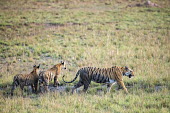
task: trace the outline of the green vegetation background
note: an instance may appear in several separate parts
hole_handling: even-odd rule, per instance
[[[149,112],[153,113],[168,112],[170,111],[170,56],[170,0],[151,0],[158,4],[162,7],[161,8],[153,7],[136,7],[135,4],[144,2],[144,0],[57,0],[1,0],[0,3],[0,84],[0,112],[4,113],[15,112],[21,112],[25,113],[40,112],[42,113],[46,112],[87,113],[91,112],[98,113],[102,112],[113,113],[128,112],[132,113]],[[78,94],[70,95],[69,90],[69,86],[73,86],[77,81],[75,83],[66,85],[68,87],[67,91],[62,93],[54,92],[42,95],[25,94],[24,98],[22,97],[19,89],[15,90],[15,96],[11,99],[9,96],[10,89],[14,75],[18,73],[28,73],[31,71],[34,64],[41,64],[41,69],[47,69],[60,62],[61,59],[67,62],[67,70],[63,71],[60,76],[65,75],[68,81],[73,79],[77,70],[84,66],[106,67],[110,67],[115,65],[120,66],[128,66],[133,69],[135,73],[135,77],[131,79],[124,77],[124,80],[130,94],[126,95],[122,90],[117,91],[115,84],[110,94],[105,94],[106,87],[100,84],[92,83],[87,94]],[[60,77],[60,82],[65,86]],[[132,7],[128,7],[128,5],[132,5]]]

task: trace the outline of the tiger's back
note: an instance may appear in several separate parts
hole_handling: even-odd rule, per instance
[[[53,70],[48,70],[46,71],[41,71],[39,75],[39,81],[42,82],[46,82],[44,83],[49,84],[49,82],[53,80],[53,79],[56,75],[55,72],[51,71]]]
[[[98,83],[105,83],[109,82],[110,79],[120,81],[122,80],[122,76],[121,76],[118,74],[116,74],[116,71],[120,71],[117,69],[119,67],[109,68],[102,68],[90,67],[86,67],[79,70],[81,70],[80,76],[86,74],[87,74],[89,80],[91,80]]]

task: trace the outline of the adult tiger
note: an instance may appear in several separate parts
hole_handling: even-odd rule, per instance
[[[58,76],[60,73],[62,68],[65,69],[66,69],[65,64],[66,63],[62,62],[60,63],[55,65],[51,68],[45,71],[40,72],[39,77],[39,82],[40,92],[42,92],[42,86],[44,86],[46,92],[48,91],[48,87],[50,80],[51,82],[53,78],[54,80],[54,86],[56,87],[60,84],[58,80]]]
[[[82,68],[79,70],[78,71],[75,78],[71,81],[69,82],[67,82],[64,80],[64,75],[63,77],[63,78],[62,78],[65,83],[70,83],[74,82],[77,78],[79,74],[80,76],[79,82],[72,88],[72,92],[73,94],[74,90],[82,86],[83,84],[84,86],[84,87],[83,91],[86,92],[92,80],[93,81],[97,83],[106,83],[107,85],[108,92],[110,92],[110,90],[113,84],[117,83],[116,82],[121,86],[122,86],[126,93],[128,93],[128,92],[125,86],[123,81],[122,76],[128,76],[130,78],[134,76],[134,75],[133,71],[129,68],[125,66],[126,67],[121,67],[113,66],[115,67],[107,68],[102,68],[90,67],[86,67]]]
[[[20,85],[21,91],[22,89],[22,95],[23,93],[24,86],[28,86],[31,85],[32,89],[33,92],[37,92],[38,84],[38,76],[40,64],[39,66],[34,65],[33,67],[33,71],[29,74],[18,74],[14,76],[13,81],[11,92],[11,96],[13,96],[13,93],[16,87]]]

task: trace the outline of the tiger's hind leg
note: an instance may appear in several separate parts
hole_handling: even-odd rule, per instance
[[[83,92],[85,92],[86,93],[89,86],[91,82],[91,80],[88,75],[87,73],[82,73],[84,74],[80,74],[80,79],[81,77],[80,81],[81,80],[84,86]]]
[[[86,77],[83,83],[84,83],[84,87],[83,92],[85,92],[86,93],[89,86],[91,82],[92,81],[88,79],[87,76]]]
[[[118,88],[115,90],[119,90],[122,89],[121,85],[118,84]]]
[[[112,87],[115,83],[110,83],[112,84],[107,84],[107,93],[110,93],[110,91]]]
[[[83,84],[84,83],[80,80],[72,89],[72,92],[71,93],[73,94],[75,89],[76,89],[82,86]]]
[[[87,93],[87,90],[90,84],[91,83],[86,82],[88,83],[84,83],[84,87],[83,92]]]

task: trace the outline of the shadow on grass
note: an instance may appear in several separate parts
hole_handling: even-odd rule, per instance
[[[131,92],[136,92],[136,93],[140,90],[147,93],[152,93],[161,91],[169,87],[161,85],[149,86],[151,85],[146,86],[146,84],[127,84],[126,86],[130,93]],[[99,85],[93,84],[88,88],[87,94],[94,95],[99,95],[97,96],[104,95],[107,93],[107,86],[105,85],[97,84]],[[73,86],[70,86],[62,84],[63,85],[57,86],[59,87],[54,87],[51,85],[48,86],[49,90],[48,94],[53,92],[58,93],[62,95],[64,93],[69,94],[67,95],[71,94],[71,90]],[[12,85],[9,83],[4,83],[6,84],[0,84],[0,94],[3,98],[7,98],[11,97],[11,89]],[[32,90],[30,86],[25,86],[23,96],[25,98],[36,98],[42,95],[42,94],[44,95],[47,93],[40,93],[39,90],[37,94],[33,93],[32,94]],[[17,87],[14,91],[14,96],[18,96],[17,97],[22,95],[20,87]],[[118,90],[116,87],[118,86],[113,86],[111,90],[111,93],[119,92],[124,90],[121,88]],[[82,91],[83,87],[79,88],[76,91],[77,94],[81,94],[83,93]]]

